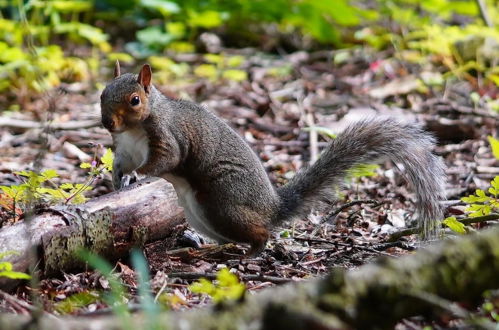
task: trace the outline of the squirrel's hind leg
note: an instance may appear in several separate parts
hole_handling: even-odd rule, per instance
[[[207,219],[210,224],[210,228],[216,231],[219,237],[227,238],[227,241],[250,244],[251,248],[246,254],[246,256],[252,256],[257,255],[263,251],[270,235],[266,219],[271,217],[264,213],[246,205],[231,205],[228,207],[220,207],[220,203],[211,203],[210,205],[217,205],[216,208],[207,209]],[[221,239],[217,239],[218,243],[222,243]]]
[[[265,245],[269,239],[270,235],[269,230],[263,225],[258,224],[254,224],[251,226],[245,226],[244,230],[245,234],[244,241],[250,244],[250,249],[246,252],[246,256],[249,257],[256,256],[263,252]]]
[[[254,240],[250,243],[250,248],[246,253],[245,257],[250,257],[259,255],[265,249],[266,243],[269,237],[269,233],[267,229],[265,229],[265,233],[258,234],[258,236],[254,236]]]

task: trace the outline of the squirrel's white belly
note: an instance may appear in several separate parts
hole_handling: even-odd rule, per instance
[[[198,202],[196,198],[196,192],[188,182],[188,181],[181,177],[170,174],[164,174],[162,177],[171,183],[174,187],[178,197],[179,203],[184,209],[185,216],[188,222],[196,231],[213,239],[219,242],[227,242],[231,240],[221,235],[215,231],[206,217],[205,217],[203,208]]]
[[[115,153],[121,157],[122,168],[125,173],[131,172],[142,165],[147,160],[149,147],[148,144],[148,138],[146,132],[141,128],[135,128],[119,133],[113,134],[113,138],[116,149]]]

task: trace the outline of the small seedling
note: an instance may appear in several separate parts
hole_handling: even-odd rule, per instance
[[[13,266],[11,262],[5,261],[0,261],[0,277],[6,277],[12,279],[31,279],[31,276],[27,274],[20,272],[13,271]],[[9,255],[19,254],[18,253],[14,251],[5,251],[7,252],[0,253],[0,259],[2,259]]]
[[[217,274],[217,279],[215,283],[203,278],[189,286],[189,289],[194,293],[200,293],[209,295],[215,303],[238,300],[244,295],[246,288],[244,284],[240,283],[236,275],[231,273],[227,268],[222,268]]]

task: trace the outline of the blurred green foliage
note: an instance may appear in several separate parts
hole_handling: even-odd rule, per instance
[[[487,79],[499,86],[499,70],[492,59],[498,59],[499,31],[484,24],[475,0],[374,0],[367,2],[343,0],[235,0],[229,1],[215,0],[0,0],[0,90],[13,92],[42,91],[66,81],[86,81],[97,75],[102,62],[131,54],[135,60],[163,55],[165,51],[188,52],[199,50],[198,38],[202,32],[212,31],[219,35],[227,46],[281,47],[298,49],[302,48],[347,47],[357,44],[366,44],[379,49],[394,46],[402,58],[418,62],[426,60],[428,55],[433,55],[447,67],[451,75],[462,76],[471,71],[484,73]],[[209,79],[225,79],[239,81],[246,79],[246,74],[235,65],[208,62],[192,71],[196,75]],[[499,26],[499,11],[496,0],[488,0],[488,13],[494,23]],[[167,65],[156,59],[155,63],[160,63],[175,75],[184,74],[188,71],[181,64],[171,63]],[[118,46],[114,54],[109,40]]]

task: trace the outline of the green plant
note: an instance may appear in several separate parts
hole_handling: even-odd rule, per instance
[[[499,299],[498,295],[497,290],[495,291],[486,291],[484,294],[485,302],[482,304],[481,309],[492,318],[492,320],[498,323],[499,323]]]
[[[244,295],[246,289],[244,284],[240,283],[236,275],[231,273],[226,267],[217,272],[217,279],[215,284],[208,280],[203,278],[189,286],[190,290],[195,293],[200,293],[209,295],[214,301],[215,303],[219,303],[227,301],[238,300]]]
[[[499,213],[499,176],[496,176],[490,183],[490,187],[485,191],[481,189],[477,189],[474,194],[462,198],[460,199],[468,205],[465,210],[471,218],[476,217],[485,216],[494,213]],[[449,217],[443,220],[443,224],[445,225],[454,231],[461,234],[465,233],[465,226],[455,218],[457,217]],[[495,158],[499,160],[499,141],[490,135],[488,139],[491,146],[492,152]]]
[[[487,191],[479,189],[476,190],[475,194],[460,199],[464,202],[468,204],[466,211],[470,212],[469,215],[471,217],[475,217],[487,215],[493,211],[495,212],[499,212],[499,176],[497,176],[490,182],[490,186]],[[488,139],[491,146],[492,152],[495,158],[499,160],[499,141],[491,136],[489,136]]]
[[[76,43],[86,42],[103,52],[108,52],[111,48],[107,40],[108,36],[100,29],[89,24],[81,22],[81,16],[93,12],[93,1],[83,0],[68,1],[52,0],[43,1],[37,0],[26,1],[17,0],[15,1],[0,2],[0,8],[11,13],[10,17],[0,17],[0,91],[8,90],[19,93],[25,93],[29,91],[41,92],[56,86],[63,81],[80,81],[89,79],[90,70],[98,61],[92,58],[82,59],[75,57],[65,56],[60,46],[51,43],[54,38],[62,36]]]
[[[431,59],[435,60],[447,67],[449,71],[443,77],[456,76],[460,78],[473,79],[473,75],[477,72],[484,75],[487,80],[499,86],[499,74],[493,64],[497,54],[493,45],[499,43],[499,31],[494,27],[485,26],[482,18],[479,14],[479,9],[476,1],[462,1],[428,0],[417,1],[407,0],[380,0],[379,3],[383,12],[397,22],[405,33],[397,33],[385,32],[380,35],[389,35],[389,41],[393,43],[399,52],[399,56],[418,61],[428,59],[427,55],[432,55]],[[488,12],[494,22],[499,20],[499,14],[495,1],[488,1]],[[457,14],[467,18],[461,24],[455,24],[451,21]],[[379,43],[375,36],[367,34],[369,38],[364,41]],[[420,54],[420,57],[413,55],[414,51]]]
[[[54,305],[55,310],[60,314],[67,314],[72,313],[83,307],[87,306],[100,300],[100,293],[97,291],[82,291],[84,292],[79,292],[72,295],[63,300],[56,302]]]
[[[0,261],[0,277],[6,277],[12,279],[30,279],[31,277],[30,275],[20,272],[13,271],[13,264],[7,261]],[[17,252],[13,251],[5,251],[7,252],[0,253],[0,260],[4,258],[9,255],[18,254]]]
[[[139,294],[140,298],[140,304],[145,313],[147,317],[145,328],[150,330],[155,329],[161,329],[158,318],[158,315],[160,311],[159,306],[155,302],[150,291],[149,276],[149,268],[146,260],[143,255],[141,251],[134,249],[131,254],[131,260],[134,267],[137,273]]]
[[[80,184],[64,183],[57,185],[51,180],[59,176],[56,170],[50,169],[37,173],[33,171],[26,171],[14,172],[22,180],[22,184],[7,186],[0,186],[0,188],[3,192],[0,196],[0,206],[6,209],[12,213],[14,218],[18,217],[22,212],[27,210],[32,203],[56,203],[61,202],[66,204],[70,203],[79,204],[86,201],[84,193],[92,189],[92,185],[96,179],[103,174],[112,170],[113,156],[112,151],[108,148],[102,157],[98,158],[96,149],[92,163],[82,163],[79,167],[90,170],[84,183]]]
[[[465,234],[466,232],[465,226],[463,223],[459,222],[455,216],[451,216],[443,220],[442,223],[453,231],[459,234]]]
[[[88,263],[92,267],[101,273],[104,278],[109,282],[110,291],[103,295],[103,298],[107,305],[111,307],[114,314],[118,316],[118,318],[121,322],[121,325],[124,329],[131,330],[130,315],[126,303],[126,291],[124,286],[114,272],[112,266],[103,258],[95,254],[85,250],[81,250],[78,254],[78,257]]]
[[[84,250],[78,251],[78,257],[86,262],[103,276],[109,282],[110,291],[104,293],[94,290],[80,292],[72,295],[54,304],[55,310],[61,314],[73,313],[79,309],[93,303],[103,300],[123,322],[122,326],[126,329],[130,329],[130,325],[128,321],[130,316],[126,303],[128,300],[125,287],[121,282],[118,275],[114,273],[112,266],[105,260],[99,256],[91,252]],[[147,262],[139,250],[134,249],[131,253],[131,261],[137,273],[138,287],[138,291],[140,299],[140,305],[147,316],[144,328],[149,330],[160,329],[157,317],[159,313],[159,307],[155,303],[150,291],[149,280],[149,272]]]

